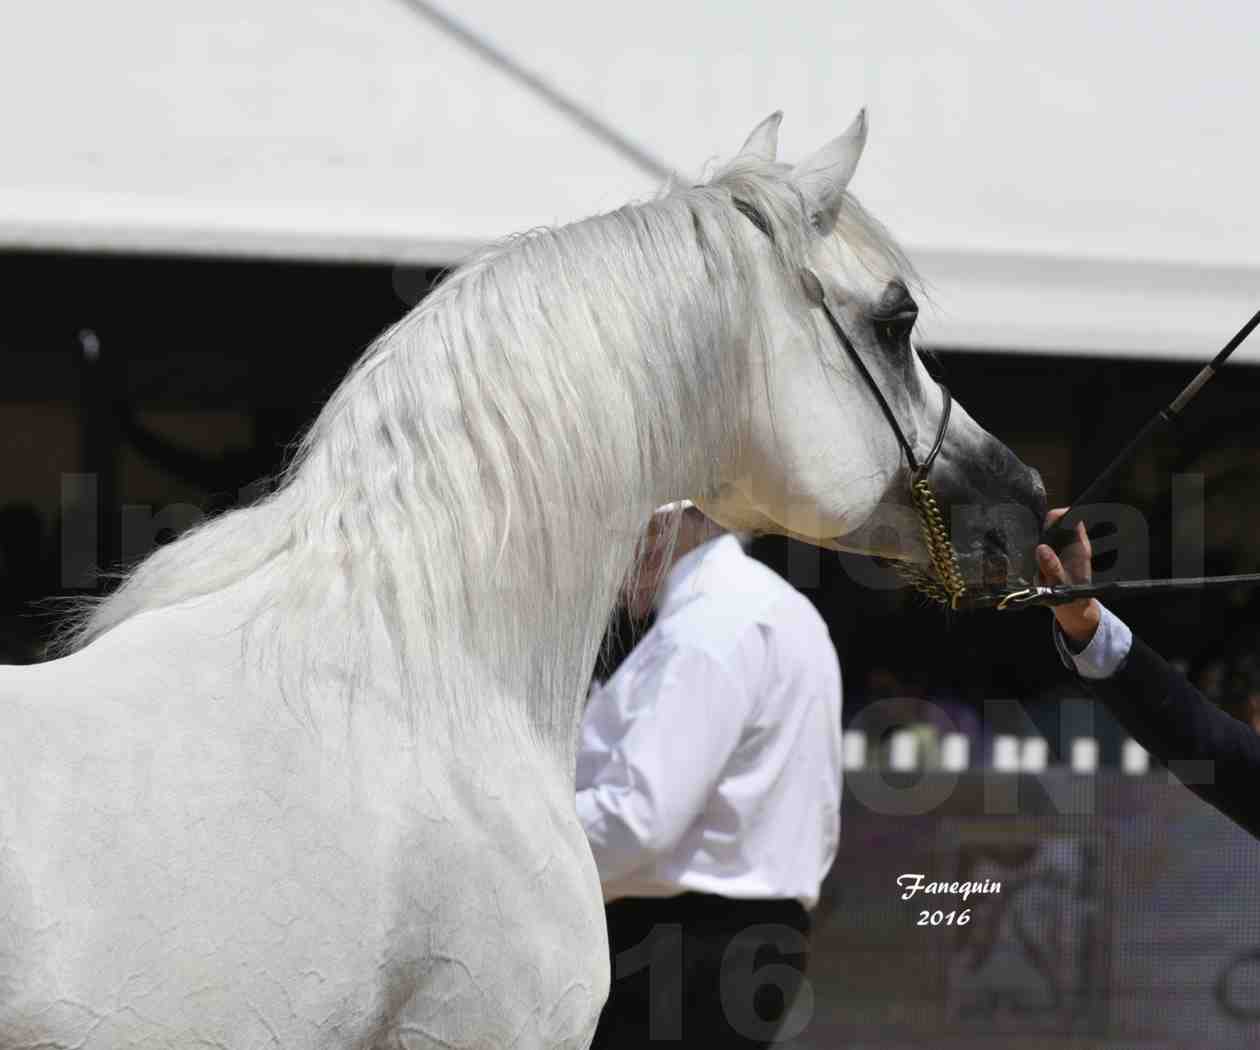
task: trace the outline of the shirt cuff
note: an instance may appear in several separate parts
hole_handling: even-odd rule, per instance
[[[1055,646],[1065,666],[1086,679],[1098,680],[1111,677],[1122,665],[1132,646],[1132,633],[1129,627],[1104,606],[1100,606],[1101,616],[1099,624],[1092,638],[1086,647],[1078,653],[1073,653],[1055,621],[1052,628]]]

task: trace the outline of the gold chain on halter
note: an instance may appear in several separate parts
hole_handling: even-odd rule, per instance
[[[928,573],[904,563],[899,563],[899,569],[921,593],[940,603],[955,608],[966,590],[966,585],[945,525],[937,499],[926,476],[918,476],[910,483],[912,497],[919,520],[932,571]]]

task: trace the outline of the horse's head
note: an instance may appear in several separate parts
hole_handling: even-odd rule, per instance
[[[929,555],[911,493],[915,464],[929,464],[926,474],[969,586],[1009,571],[1012,578],[1034,579],[1032,552],[1046,506],[1040,476],[979,425],[930,373],[915,346],[916,282],[911,269],[884,229],[845,192],[865,145],[867,123],[862,112],[845,133],[793,168],[774,163],[779,113],[757,126],[737,159],[709,185],[726,190],[746,219],[741,233],[761,262],[750,338],[752,403],[736,469],[716,493],[698,501],[706,513],[729,527],[787,534],[819,545],[929,565]]]

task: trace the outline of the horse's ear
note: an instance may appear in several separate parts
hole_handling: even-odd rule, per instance
[[[868,124],[864,107],[845,132],[793,168],[791,179],[803,193],[811,219],[817,227],[825,229],[832,223],[841,203],[843,194],[856,169],[866,141]]]
[[[778,130],[783,116],[782,111],[776,111],[766,118],[753,129],[739,152],[739,157],[752,156],[771,163],[776,159],[777,153]]]

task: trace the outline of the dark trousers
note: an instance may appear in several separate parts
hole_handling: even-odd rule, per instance
[[[664,1047],[762,1048],[794,1033],[781,1030],[782,1022],[800,990],[808,957],[810,917],[797,901],[777,900],[744,901],[694,893],[668,898],[624,898],[606,905],[612,972],[611,990],[592,1044],[592,1050],[639,1050],[660,1044]]]

